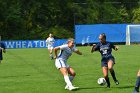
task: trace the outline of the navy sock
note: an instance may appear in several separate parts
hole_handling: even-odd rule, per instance
[[[110,72],[114,81],[117,81],[114,70],[111,70]]]
[[[106,83],[107,81],[107,86],[111,87],[110,86],[110,81],[108,77],[105,77]]]

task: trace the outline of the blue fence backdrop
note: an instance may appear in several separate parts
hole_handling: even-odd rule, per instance
[[[9,41],[10,40],[6,41],[3,41],[3,42],[6,46],[6,48],[47,48],[46,41],[47,40],[15,40]],[[65,39],[56,39],[54,45],[54,46],[58,46],[63,44],[67,42],[67,40]]]
[[[133,27],[129,27],[130,31],[130,42],[140,42],[140,26],[137,26]]]
[[[77,44],[88,43],[94,43],[99,42],[98,36],[100,35],[98,34],[105,33],[107,36],[107,41],[114,42],[126,42],[126,28],[127,24],[96,24],[92,25],[75,25],[75,36],[76,42]]]
[[[114,42],[126,42],[126,29],[127,25],[132,25],[132,24],[94,24],[90,25],[75,25],[75,38],[76,44],[94,43],[95,43],[99,42],[99,38],[98,40],[99,34],[104,33],[107,35],[107,41]],[[45,48],[47,47],[46,44],[45,40],[15,40],[11,41],[7,40],[9,41],[3,41],[5,44],[7,48]],[[136,42],[140,42],[140,30],[137,28],[130,28],[133,30],[129,33],[131,33],[131,41],[134,42],[132,41]],[[67,39],[56,39],[54,45],[54,46],[58,46],[63,44],[67,42]],[[133,26],[134,25],[135,25],[134,23]]]

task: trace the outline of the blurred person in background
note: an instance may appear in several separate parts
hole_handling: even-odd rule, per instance
[[[47,46],[50,56],[51,61],[53,58],[53,51],[55,39],[54,39],[52,34],[50,33],[48,39],[47,37],[46,41]]]

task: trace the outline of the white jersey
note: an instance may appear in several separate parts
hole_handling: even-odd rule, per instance
[[[67,61],[67,59],[73,54],[71,53],[77,50],[75,47],[71,48],[68,47],[68,44],[63,45],[59,46],[60,50],[60,52],[57,58],[58,59],[64,60]]]
[[[48,49],[53,48],[54,41],[55,41],[53,37],[48,37],[50,38],[47,38],[46,42]]]

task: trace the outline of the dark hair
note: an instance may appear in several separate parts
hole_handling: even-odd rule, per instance
[[[101,34],[100,35],[104,36],[102,37],[106,39],[106,34],[105,33],[103,33]]]

